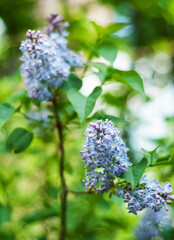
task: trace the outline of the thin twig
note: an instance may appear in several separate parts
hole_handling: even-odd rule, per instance
[[[77,191],[68,189],[68,192],[76,194],[94,194],[96,192],[92,191]]]
[[[61,183],[62,190],[61,195],[61,226],[59,238],[61,240],[65,240],[66,236],[66,218],[67,200],[67,193],[68,193],[64,176],[64,150],[63,133],[63,129],[62,124],[60,121],[59,116],[57,110],[57,95],[55,95],[53,99],[54,112],[56,123],[56,128],[58,133],[59,141],[58,147],[58,151],[60,155],[59,171]]]

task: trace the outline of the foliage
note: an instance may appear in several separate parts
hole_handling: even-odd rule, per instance
[[[169,182],[174,183],[172,174],[174,158],[173,145],[170,129],[173,124],[173,117],[165,119],[169,129],[168,133],[165,138],[152,140],[156,147],[150,151],[145,147],[140,151],[131,140],[131,126],[140,121],[130,107],[140,101],[144,103],[151,101],[148,91],[148,80],[141,77],[135,70],[134,65],[130,70],[121,69],[115,65],[115,60],[121,51],[126,51],[131,54],[136,62],[136,57],[145,56],[148,52],[155,53],[162,44],[164,49],[170,49],[172,35],[171,26],[172,12],[170,8],[172,1],[155,1],[151,4],[143,3],[144,7],[137,1],[110,1],[100,1],[106,9],[111,5],[119,15],[129,18],[129,22],[113,23],[103,26],[89,19],[87,15],[90,4],[78,8],[78,15],[72,7],[66,7],[66,1],[62,3],[65,19],[68,18],[69,24],[68,48],[63,50],[73,49],[77,52],[82,50],[83,67],[75,70],[72,64],[68,68],[68,74],[65,81],[52,89],[48,88],[53,98],[43,102],[28,97],[19,72],[18,48],[26,30],[38,26],[38,21],[31,10],[37,1],[9,2],[9,13],[7,18],[6,4],[0,2],[0,15],[6,26],[6,31],[1,37],[4,45],[7,38],[8,49],[4,52],[0,49],[0,60],[6,64],[0,64],[2,69],[0,83],[0,155],[1,159],[0,178],[0,239],[22,239],[57,239],[62,229],[61,223],[62,215],[62,192],[68,193],[67,200],[67,239],[122,239],[137,239],[134,235],[134,225],[140,218],[129,213],[123,200],[117,196],[119,190],[116,186],[127,188],[131,194],[133,189],[139,191],[141,187],[140,180],[144,174],[155,176],[159,182]],[[109,186],[109,191],[104,190],[104,194],[96,194],[88,186],[86,192],[82,186],[82,180],[85,174],[84,165],[79,153],[82,147],[85,130],[89,122],[110,119],[122,132],[121,137],[130,150],[128,154],[129,160],[134,164],[112,182],[113,186]],[[97,78],[97,83],[86,93],[83,89],[88,74],[91,79]],[[66,187],[62,183],[62,178],[59,173],[61,169],[62,150],[61,141],[64,145],[64,177],[66,181]],[[172,227],[170,226],[160,237],[164,239],[172,239]],[[126,32],[132,27],[134,33],[122,37],[121,32]],[[146,185],[152,185],[152,180],[143,185],[143,189],[148,188],[154,194],[153,189]],[[97,177],[103,173],[100,165],[95,171]],[[170,82],[171,72],[167,72],[166,81]],[[167,199],[168,193],[164,191],[160,196]],[[56,136],[56,127],[60,135]],[[173,214],[172,205],[169,210]],[[114,149],[115,144],[113,139],[112,145]]]

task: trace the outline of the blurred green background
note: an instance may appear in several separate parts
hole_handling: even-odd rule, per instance
[[[0,103],[9,102],[16,107],[20,106],[20,99],[24,100],[23,110],[37,119],[42,119],[42,113],[47,115],[46,104],[38,108],[30,103],[25,103],[23,96],[24,85],[21,78],[19,69],[20,65],[19,58],[21,54],[19,50],[20,42],[25,38],[25,34],[28,29],[42,29],[46,22],[46,18],[50,13],[59,12],[69,23],[69,47],[77,51],[83,51],[83,59],[95,59],[94,49],[97,37],[94,22],[104,27],[113,22],[125,23],[125,27],[115,33],[112,37],[117,50],[117,57],[113,65],[117,68],[123,70],[134,69],[143,77],[146,97],[141,96],[122,84],[108,84],[103,87],[103,94],[97,102],[95,111],[99,109],[107,113],[126,119],[130,124],[121,123],[117,125],[122,131],[123,137],[130,149],[130,157],[133,162],[139,161],[144,153],[141,148],[149,151],[160,145],[154,157],[168,159],[168,163],[148,170],[147,174],[151,177],[155,176],[159,182],[169,181],[174,185],[173,167],[174,159],[174,39],[174,0],[168,0],[129,0],[125,1],[119,0],[61,0],[0,0]],[[0,240],[56,240],[59,232],[59,181],[57,156],[55,143],[57,140],[50,121],[42,122],[38,125],[17,112],[0,130]],[[128,213],[122,200],[115,197],[109,198],[107,193],[101,196],[92,195],[68,195],[68,234],[67,239],[78,240],[122,240],[135,239],[134,230],[141,217],[141,213],[137,216]],[[66,168],[66,177],[68,187],[74,190],[82,190],[81,181],[84,176],[84,166],[79,152],[82,148],[84,133],[87,124],[81,127],[77,121],[68,122],[65,134]],[[27,150],[18,154],[5,153],[3,149],[3,142],[14,128],[21,126],[34,131],[35,139]],[[99,81],[89,68],[83,80],[82,92],[87,95]],[[171,230],[165,239],[174,239],[173,226],[171,226]],[[169,213],[173,215],[173,205]]]

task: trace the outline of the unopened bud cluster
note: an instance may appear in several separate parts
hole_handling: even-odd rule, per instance
[[[125,202],[129,205],[127,207],[130,213],[138,214],[136,213],[146,208],[149,208],[156,212],[160,211],[163,207],[168,212],[168,208],[167,204],[171,204],[173,202],[170,200],[174,200],[174,195],[170,195],[173,191],[170,184],[168,182],[164,183],[161,185],[154,179],[151,181],[146,178],[146,176],[144,176],[140,181],[139,185],[137,187],[132,190],[132,189],[129,184],[128,187],[117,187],[117,195],[123,197]]]
[[[125,144],[121,137],[118,129],[114,127],[112,122],[107,120],[103,123],[101,119],[97,121],[89,124],[89,126],[85,132],[86,137],[85,138],[85,144],[82,146],[85,148],[81,153],[82,158],[85,164],[85,180],[83,181],[83,185],[86,189],[91,190],[93,189],[97,191],[97,193],[102,193],[106,190],[109,190],[109,187],[112,185],[115,178],[128,170],[128,167],[132,165],[127,155],[128,149]]]
[[[30,98],[38,99],[40,101],[48,101],[52,99],[54,91],[58,89],[62,85],[63,81],[67,80],[70,73],[71,67],[77,67],[82,65],[80,54],[76,54],[72,51],[67,48],[68,41],[64,38],[68,33],[63,29],[68,25],[62,23],[62,18],[56,14],[53,14],[49,19],[49,24],[47,27],[47,34],[37,31],[37,32],[29,30],[26,35],[28,39],[22,42],[20,49],[24,55],[20,58],[23,63],[21,67],[21,72],[28,94]]]

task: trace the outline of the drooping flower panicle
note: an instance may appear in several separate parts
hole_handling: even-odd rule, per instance
[[[161,236],[161,235],[164,230],[168,230],[171,226],[171,219],[169,215],[164,210],[158,211],[160,212],[155,212],[150,209],[147,209],[144,214],[135,230],[135,235],[138,239],[145,240],[149,240],[153,238],[154,237]]]
[[[160,211],[163,207],[168,212],[168,208],[167,204],[171,204],[173,202],[170,200],[174,200],[174,195],[171,195],[173,190],[172,190],[171,186],[172,185],[167,182],[161,185],[154,179],[151,181],[146,178],[146,176],[144,176],[140,181],[139,185],[135,188],[132,191],[132,188],[122,187],[117,187],[117,196],[121,196],[125,199],[123,200],[128,203],[128,207],[129,213],[132,213],[137,214],[137,211],[140,211],[146,208],[149,208],[156,212]]]
[[[30,98],[38,99],[40,101],[50,101],[53,97],[53,92],[59,88],[62,84],[62,83],[68,79],[70,73],[71,67],[77,67],[82,65],[81,57],[80,54],[76,54],[72,51],[67,48],[68,41],[64,38],[68,33],[63,29],[67,26],[61,22],[60,16],[56,15],[50,17],[50,19],[47,31],[48,34],[38,31],[37,32],[29,30],[26,35],[29,40],[22,41],[20,49],[24,55],[20,58],[23,63],[21,67],[21,72],[28,94]]]
[[[115,128],[112,122],[107,120],[103,123],[101,119],[97,121],[89,124],[89,126],[85,132],[86,137],[85,138],[85,144],[82,146],[85,148],[81,153],[82,158],[85,163],[85,179],[83,182],[83,186],[85,186],[87,190],[95,189],[98,193],[102,193],[106,190],[113,184],[113,180],[122,173],[127,171],[128,167],[132,165],[127,155],[128,149],[120,136],[119,129]]]

